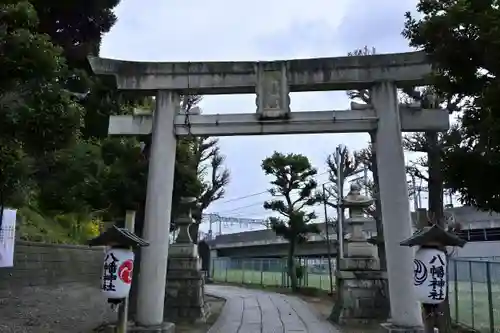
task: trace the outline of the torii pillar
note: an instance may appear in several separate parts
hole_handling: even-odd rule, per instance
[[[164,304],[166,284],[167,262],[169,247],[170,220],[172,205],[172,198],[176,153],[176,138],[174,128],[174,117],[179,112],[180,106],[179,96],[176,92],[161,90],[156,93],[156,106],[153,117],[152,139],[148,174],[144,229],[142,237],[150,242],[150,246],[141,250],[140,272],[139,279],[139,290],[137,304],[137,325],[147,327],[160,327],[170,324],[164,324]],[[164,328],[161,332],[168,331]]]
[[[376,141],[374,147],[377,158],[379,188],[383,221],[384,238],[387,266],[387,270],[391,315],[390,322],[384,325],[388,332],[423,332],[422,317],[419,304],[414,291],[413,280],[413,264],[414,254],[411,248],[401,248],[399,242],[410,237],[412,233],[411,219],[403,149],[402,143],[401,124],[396,86],[394,82],[386,81],[374,84],[371,90],[371,99],[379,120],[376,132]]]

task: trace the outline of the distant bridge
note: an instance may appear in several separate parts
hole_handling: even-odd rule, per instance
[[[268,226],[268,221],[264,219],[260,219],[244,218],[229,216],[222,216],[216,213],[202,214],[202,223],[209,224],[209,231],[206,233],[200,232],[201,236],[200,239],[206,239],[208,240],[213,239],[214,235],[222,235],[222,227],[231,227],[236,225],[240,227],[246,227],[255,226],[264,227]],[[213,228],[213,224],[218,225],[215,231]]]
[[[288,249],[288,242],[280,237],[277,237],[274,231],[268,229],[220,235],[208,241],[214,256],[221,257],[238,257],[242,258],[247,257],[266,257],[271,258],[286,257]],[[333,229],[329,229],[330,249],[328,249],[325,229],[323,224],[319,225],[321,233],[310,235],[307,243],[300,245],[297,249],[297,255],[303,257],[327,257],[329,252],[334,257],[337,253],[337,236]],[[470,242],[489,242],[500,241],[500,228],[490,228],[488,229],[481,229],[463,230],[458,233],[459,237]],[[369,237],[375,237],[377,232],[371,231],[366,231]]]

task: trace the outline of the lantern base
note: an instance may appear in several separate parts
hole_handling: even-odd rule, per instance
[[[404,327],[395,325],[391,323],[382,323],[381,325],[385,332],[390,333],[424,333],[424,327]]]
[[[167,280],[165,294],[164,319],[176,322],[185,320],[193,322],[205,322],[209,314],[209,309],[204,297],[204,283],[205,273],[201,269],[201,261],[198,256],[197,251],[197,245],[193,244],[173,244],[170,248],[170,252],[168,260],[168,265]]]
[[[385,272],[379,270],[379,260],[376,258],[342,258],[339,263],[339,270],[335,274],[338,285],[337,295],[338,299],[330,316],[331,320],[339,325],[362,324],[369,324],[382,321],[387,318],[389,311],[389,306],[386,294],[387,277]]]
[[[165,322],[160,325],[156,326],[151,326],[145,327],[141,326],[137,326],[134,324],[130,324],[127,328],[127,333],[175,333],[175,323]],[[115,333],[118,327],[114,324],[108,326],[101,332],[106,333]]]

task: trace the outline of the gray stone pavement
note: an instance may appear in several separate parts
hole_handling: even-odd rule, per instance
[[[227,300],[220,317],[207,333],[285,333],[289,332],[302,333],[339,333],[341,332],[325,320],[321,319],[310,307],[307,303],[296,297],[276,293],[253,290],[230,286],[212,285],[205,285],[205,292],[210,295],[224,298]]]

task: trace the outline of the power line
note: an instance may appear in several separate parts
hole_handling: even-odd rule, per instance
[[[268,193],[268,190],[263,191],[243,196],[230,199],[220,202],[222,204],[227,203],[244,199],[260,195],[267,193]]]
[[[261,200],[260,202],[247,205],[238,207],[233,209],[220,211],[216,213],[219,214],[228,213],[240,210],[247,208],[252,207],[259,205],[263,206],[263,202]]]
[[[236,212],[237,213],[239,211],[244,210],[247,208],[258,206],[262,206],[263,205],[263,201],[258,201],[260,202],[254,202],[254,203],[226,210],[218,211],[217,214],[221,214],[228,213]],[[251,197],[264,193],[270,193],[267,191],[263,191],[265,192],[260,192],[252,194],[246,196],[242,196],[242,197],[229,200],[230,201],[234,201],[241,200],[245,198]],[[325,171],[325,172],[319,174],[314,177],[315,178],[319,177],[327,173],[329,173],[329,171]],[[278,197],[280,196],[274,196],[274,198]]]
[[[264,194],[269,193],[268,189],[263,191],[250,194],[244,196],[238,197],[233,198],[218,202],[220,203],[218,204],[223,204],[227,203],[241,200],[252,197]],[[328,173],[329,173],[329,170],[326,171],[316,175],[316,176],[312,178],[316,178]]]

